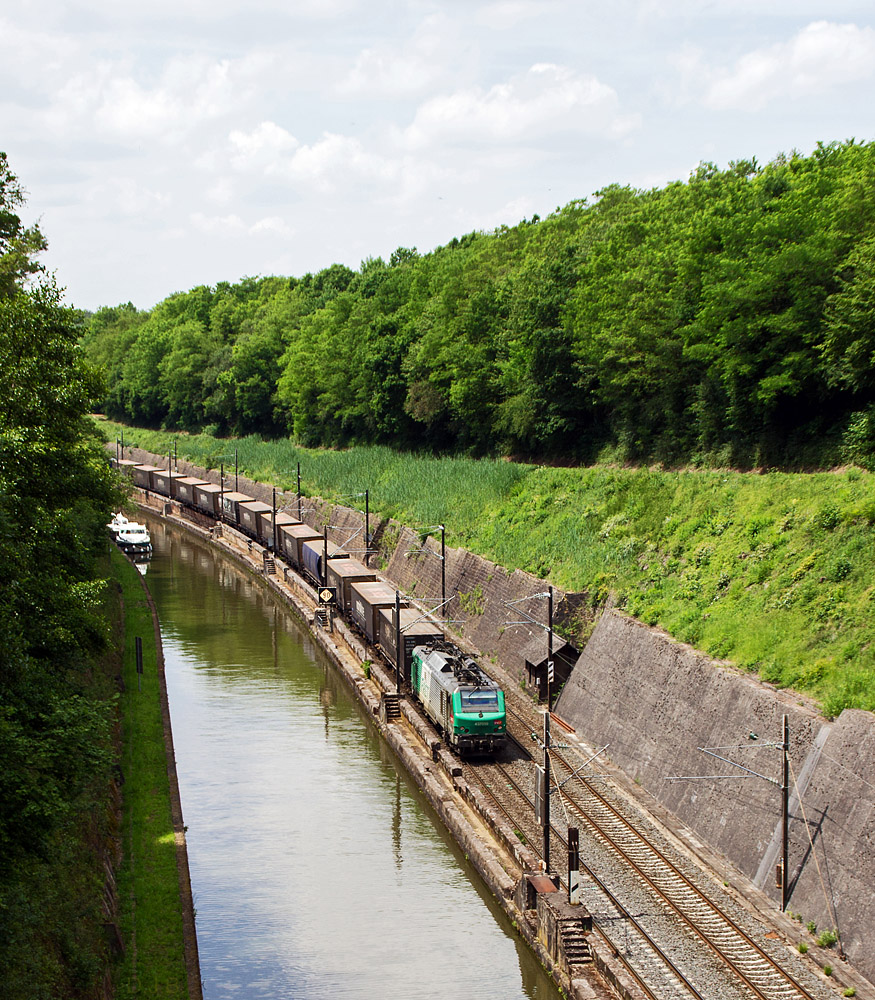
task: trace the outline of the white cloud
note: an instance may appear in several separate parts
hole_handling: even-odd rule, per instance
[[[337,84],[336,92],[340,97],[407,98],[420,94],[454,72],[469,46],[455,24],[442,15],[432,15],[422,22],[411,37],[402,41],[387,41],[361,51],[346,76]]]
[[[760,110],[772,101],[783,98],[805,98],[848,84],[870,79],[875,75],[875,30],[869,27],[860,28],[853,24],[836,24],[818,20],[810,24],[788,41],[752,51],[741,57],[732,68],[708,72],[695,65],[696,59],[688,59],[686,69],[689,76],[703,71],[705,83],[702,100],[705,106],[716,109]]]
[[[396,172],[391,161],[377,154],[368,152],[359,140],[336,134],[326,133],[315,144],[302,146],[296,150],[287,167],[290,178],[307,183],[324,193],[349,183],[353,176],[359,180],[390,180]]]
[[[480,88],[472,88],[433,98],[420,107],[405,136],[407,144],[414,149],[449,142],[523,142],[558,132],[601,133],[625,132],[636,126],[637,118],[622,118],[617,114],[618,100],[616,92],[593,76],[552,64],[535,64],[525,73],[484,91]]]
[[[166,193],[149,189],[134,179],[129,177],[114,178],[109,183],[111,201],[117,211],[125,216],[149,219],[157,212],[170,206],[172,202],[172,197]]]
[[[262,233],[276,235],[286,238],[293,236],[293,230],[286,224],[285,220],[278,216],[272,216],[261,219],[248,228],[249,233],[253,235]]]
[[[286,130],[270,121],[263,121],[249,133],[237,129],[230,133],[229,138],[232,149],[231,163],[237,169],[242,171],[259,170],[268,173],[276,169],[281,162],[300,145],[297,139]]]
[[[138,141],[142,139],[177,141],[203,123],[226,116],[246,99],[251,68],[246,61],[217,60],[198,54],[190,54],[170,59],[156,82],[141,79],[129,60],[103,60],[68,77],[55,95],[46,117],[47,124],[59,134],[74,135],[86,129],[91,133],[123,142]]]
[[[242,219],[236,214],[230,214],[226,216],[208,216],[200,212],[193,212],[189,217],[193,226],[200,231],[210,235],[230,235],[245,232],[247,228]]]
[[[559,5],[543,0],[500,0],[497,2],[488,4],[476,14],[476,21],[494,30],[505,30],[513,28],[523,22],[544,16],[549,6],[555,9]]]
[[[196,230],[211,236],[238,238],[245,235],[252,236],[272,236],[287,239],[293,235],[293,231],[281,216],[276,215],[261,218],[253,223],[247,223],[240,215],[233,213],[223,216],[194,212],[189,215],[189,221]]]

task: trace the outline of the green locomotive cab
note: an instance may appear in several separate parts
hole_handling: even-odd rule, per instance
[[[506,735],[506,718],[504,692],[490,682],[490,687],[459,687],[453,695],[453,730],[452,743],[463,753],[493,753],[504,742]]]
[[[437,642],[417,647],[413,651],[411,682],[414,692],[432,720],[441,731],[450,746],[461,754],[492,754],[502,746],[506,738],[506,714],[504,693],[497,684],[482,671],[476,662],[450,643]]]

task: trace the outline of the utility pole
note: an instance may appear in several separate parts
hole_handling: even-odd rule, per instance
[[[441,607],[445,607],[446,603],[446,558],[445,535],[445,527],[442,523],[440,526],[441,534]]]
[[[239,492],[238,477],[238,450],[235,446],[235,492]]]
[[[369,568],[370,542],[369,517],[369,490],[365,489],[365,494],[365,566]]]
[[[220,488],[219,519],[220,521],[224,519],[224,463],[220,462]]]
[[[550,760],[549,752],[550,742],[550,714],[548,710],[544,715],[544,773],[543,838],[543,855],[545,867],[545,873],[549,875],[550,871]]]
[[[277,516],[276,493],[276,488],[274,487],[272,491],[272,530],[273,552],[276,553],[277,549]]]
[[[568,900],[571,905],[580,905],[580,864],[579,841],[579,828],[569,826],[568,831]]]
[[[297,464],[297,498],[298,520],[302,522],[301,486],[300,461]]]
[[[548,653],[546,669],[547,690],[546,692],[547,708],[548,714],[552,710],[551,699],[551,689],[554,676],[553,645],[553,588],[551,584],[548,588]]]
[[[402,658],[404,654],[401,643],[402,640],[400,622],[400,591],[396,590],[395,599],[395,616],[396,650],[396,693],[400,695],[401,687],[401,668]]]
[[[789,901],[789,879],[788,875],[789,855],[789,748],[789,717],[785,713],[782,724],[782,739],[780,743],[767,743],[759,745],[757,749],[779,749],[782,753],[782,776],[780,781],[752,769],[726,756],[721,752],[731,750],[739,751],[747,748],[749,744],[715,747],[698,747],[700,751],[738,769],[741,773],[729,773],[723,774],[667,776],[664,780],[673,781],[683,781],[704,780],[708,781],[744,778],[760,778],[780,788],[781,796],[781,861],[778,871],[777,887],[781,889],[781,910],[785,912]],[[748,739],[755,742],[759,739],[756,733],[750,732]]]
[[[782,737],[783,764],[782,771],[782,868],[781,889],[782,893],[781,906],[782,912],[786,911],[789,893],[788,863],[789,847],[789,730],[788,715],[784,714],[783,718]]]

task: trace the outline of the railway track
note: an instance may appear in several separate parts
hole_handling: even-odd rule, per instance
[[[560,794],[552,796],[551,857],[558,856],[568,846],[564,833],[569,825],[581,827],[581,853],[585,855],[584,900],[594,920],[594,927],[638,982],[646,996],[656,999],[690,997],[700,1000],[809,1000],[829,995],[801,966],[792,973],[785,967],[789,954],[781,962],[708,895],[705,876],[696,878],[669,856],[668,848],[655,845],[655,837],[610,800],[609,790],[599,791],[592,776],[574,775],[579,766],[561,746],[551,749],[551,770]],[[531,748],[541,715],[530,710],[523,714],[508,706],[508,728],[513,744],[505,760],[466,766],[471,778],[483,786],[530,845],[540,845],[543,834],[535,823],[532,796],[534,759]]]
[[[696,1000],[707,1000],[663,952],[635,917],[613,895],[595,873],[587,870],[590,894],[594,887],[602,896],[602,923],[593,926],[649,1000],[661,1000],[668,997],[690,997]],[[494,762],[475,766],[468,764],[462,766],[467,780],[475,782],[491,796],[494,803],[527,843],[536,844],[542,832],[535,823],[533,800],[504,763]],[[557,846],[567,847],[567,839],[554,829],[551,835]],[[609,904],[610,912],[605,912],[604,900]],[[509,805],[508,798],[513,799],[513,806]]]

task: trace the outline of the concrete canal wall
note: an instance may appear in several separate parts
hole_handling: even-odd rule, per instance
[[[783,714],[789,715],[791,751],[790,909],[822,930],[839,929],[845,953],[864,975],[875,978],[875,715],[847,710],[836,721],[827,721],[801,696],[777,690],[716,662],[627,616],[609,610],[601,617],[558,701],[556,709],[592,747],[609,745],[608,756],[654,804],[667,810],[667,826],[688,829],[687,843],[725,869],[724,879],[745,896],[761,891],[764,909],[779,899],[774,876],[781,855],[779,787],[761,778],[668,782],[669,777],[726,774],[736,769],[699,751],[700,747],[744,746],[733,758],[764,775],[780,779],[780,751],[763,748],[767,742],[780,742]],[[518,618],[506,604],[545,591],[546,582],[519,571],[511,572],[465,550],[448,548],[446,555],[446,591],[453,596],[448,613],[460,638],[522,683],[525,674],[522,650],[541,631],[533,626],[507,626]],[[440,541],[372,517],[372,563],[403,592],[434,600],[441,594]],[[320,530],[328,524],[330,540],[347,545],[357,558],[363,558],[364,518],[360,512],[306,498],[304,520]],[[585,595],[555,591],[556,620],[585,626],[589,605]],[[271,487],[239,477],[240,490],[271,503]],[[218,481],[217,474],[180,462],[181,471]],[[162,457],[134,449],[131,458],[162,465]],[[543,619],[547,602],[540,600],[525,605],[533,616]],[[818,957],[821,963],[838,964],[835,950]],[[788,929],[813,944],[803,927]]]

